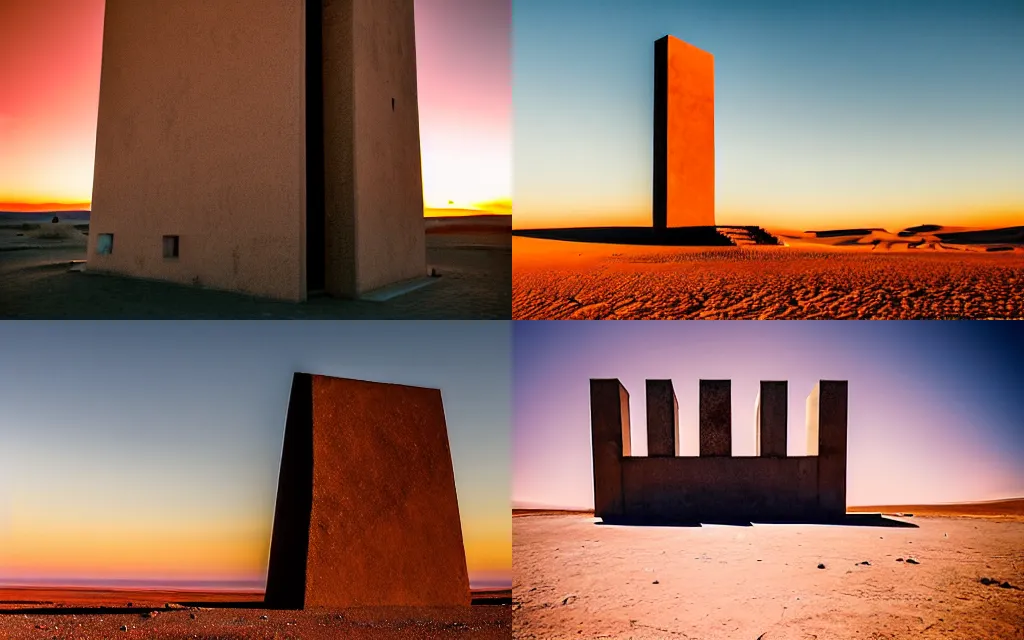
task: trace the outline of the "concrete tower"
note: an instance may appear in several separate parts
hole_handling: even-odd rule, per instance
[[[88,270],[178,282],[293,301],[303,301],[312,290],[350,298],[390,284],[426,275],[418,114],[413,0],[107,0],[106,7]]]
[[[653,208],[653,225],[657,229],[715,225],[715,149],[714,126],[714,57],[710,54],[670,35],[655,42]]]

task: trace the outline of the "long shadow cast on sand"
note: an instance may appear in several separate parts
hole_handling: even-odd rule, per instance
[[[747,520],[719,519],[703,519],[699,522],[683,520],[651,518],[602,518],[596,525],[666,527],[700,527],[704,525],[749,526],[756,524],[808,524],[834,526],[882,527],[907,528],[920,528],[916,524],[884,517],[880,514],[866,513],[850,513],[840,520],[818,521],[795,519],[789,520],[771,519],[751,521]]]

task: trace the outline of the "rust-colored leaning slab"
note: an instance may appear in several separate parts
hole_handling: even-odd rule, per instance
[[[296,373],[290,399],[272,539],[266,597],[267,606],[283,608],[385,606],[441,606],[470,604],[469,582],[453,470],[440,391]]]
[[[715,225],[715,149],[714,126],[714,55],[671,36],[666,36],[655,43],[654,165],[653,224],[655,228],[665,228]]]

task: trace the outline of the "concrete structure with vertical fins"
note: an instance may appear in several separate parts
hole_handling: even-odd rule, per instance
[[[379,287],[426,276],[413,0],[106,0],[88,270],[181,283],[294,301],[320,290],[339,297],[358,297]],[[162,250],[164,236],[177,238],[178,256],[167,257]],[[98,237],[113,234],[112,251],[97,250]]]
[[[470,605],[470,588],[452,463],[440,390],[296,373],[289,403],[271,545],[265,604],[277,608]]]
[[[648,381],[648,405],[659,413],[647,423],[658,432],[648,440],[657,444],[657,451],[647,457],[631,457],[629,446],[629,394],[617,379],[591,380],[591,412],[594,464],[595,514],[607,522],[626,521],[714,522],[726,521],[835,522],[843,519],[846,511],[847,381],[820,381],[815,387],[807,404],[814,414],[808,418],[818,455],[786,456],[786,382],[762,382],[757,404],[760,451],[756,457],[732,457],[721,442],[722,422],[730,399],[729,381],[701,381],[701,456],[668,456],[658,452],[666,450],[664,420],[668,398],[676,398],[669,380]],[[678,451],[678,434],[676,430],[671,450]]]
[[[657,229],[715,225],[715,149],[714,126],[714,59],[713,55],[672,36],[666,36],[655,42],[653,209],[653,226]]]

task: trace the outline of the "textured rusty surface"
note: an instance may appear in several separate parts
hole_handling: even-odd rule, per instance
[[[654,206],[654,227],[715,226],[715,149],[714,126],[714,56],[670,35],[655,43]]]
[[[727,380],[701,380],[699,392],[699,448],[700,456],[731,456],[731,382]]]
[[[439,390],[297,374],[289,413],[266,599],[270,606],[298,607],[425,606],[470,605],[470,591],[454,476],[441,397]],[[300,561],[301,543],[293,531],[304,527],[308,535],[304,574],[286,563]],[[306,494],[310,496],[307,517],[303,506]],[[301,586],[302,602],[298,604],[296,594]],[[285,475],[290,472],[298,473],[298,480]],[[303,484],[308,477],[313,486]]]
[[[671,380],[646,380],[647,432],[648,456],[676,456],[678,451],[678,403],[673,388]]]

